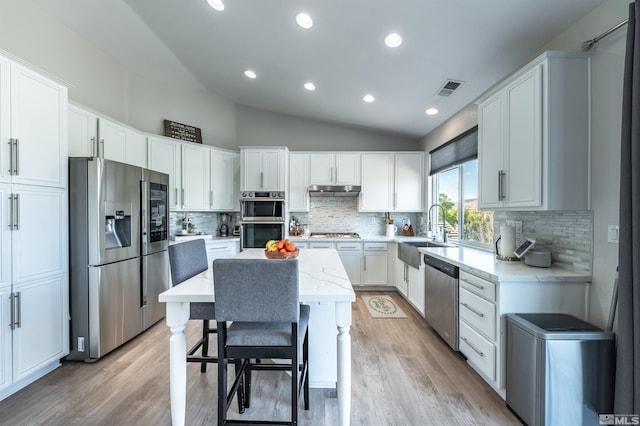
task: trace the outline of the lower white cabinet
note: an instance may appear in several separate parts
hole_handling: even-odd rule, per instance
[[[388,276],[388,244],[385,242],[364,242],[363,263],[363,279],[362,284],[366,286],[385,286],[389,283]]]
[[[558,277],[548,281],[539,281],[533,277],[531,281],[521,280],[514,282],[498,280],[461,267],[459,278],[459,349],[465,355],[470,366],[505,399],[506,391],[506,326],[505,313],[564,313],[584,318],[587,304],[587,282],[572,280],[564,281]]]
[[[358,242],[348,243],[341,243],[336,243],[336,248],[352,285],[356,286],[361,285],[362,281],[362,243]]]
[[[411,305],[424,317],[425,315],[425,275],[424,264],[418,269],[405,264],[407,271],[406,273],[407,277],[407,298]]]
[[[408,289],[406,264],[402,261],[396,257],[395,259],[394,272],[394,279],[395,285],[398,291],[406,298]]]
[[[212,264],[215,259],[223,258],[231,258],[238,254],[240,250],[240,245],[239,240],[206,240],[207,261],[209,266],[209,272],[211,276],[212,270]]]
[[[60,365],[59,360],[68,354],[69,344],[67,217],[67,191],[62,189],[22,185],[0,185],[1,206],[0,215],[0,336],[0,400],[30,383]]]

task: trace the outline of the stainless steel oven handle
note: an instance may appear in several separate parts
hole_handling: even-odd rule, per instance
[[[468,341],[468,339],[464,337],[461,337],[462,340],[472,349],[482,357],[484,357],[484,353],[478,349]]]
[[[484,314],[478,311],[470,306],[466,303],[463,302],[460,304],[475,314],[482,318],[484,318]]]

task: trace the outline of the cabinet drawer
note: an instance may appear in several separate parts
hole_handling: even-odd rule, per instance
[[[494,303],[496,299],[496,285],[492,282],[486,280],[460,270],[459,279],[460,286],[472,292],[488,299]]]
[[[338,251],[358,251],[358,252],[362,251],[362,245],[361,243],[357,243],[351,242],[350,243],[344,242],[340,242],[335,244]]]
[[[335,243],[331,242],[310,242],[309,244],[309,248],[313,249],[314,248],[331,248],[331,249],[335,248]]]
[[[495,376],[496,368],[495,364],[496,360],[496,349],[494,345],[470,327],[465,321],[461,320],[459,330],[460,337],[459,346],[460,351],[467,357],[468,361],[474,365],[486,375],[490,380],[495,381]]]
[[[489,338],[495,341],[495,328],[496,322],[495,305],[463,288],[459,291],[459,315],[475,328]]]
[[[387,251],[388,247],[387,243],[366,242],[364,244],[364,250],[369,251]]]

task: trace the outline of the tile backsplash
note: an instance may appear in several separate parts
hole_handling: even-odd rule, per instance
[[[496,212],[494,214],[494,241],[500,235],[500,226],[506,224],[507,220],[522,221],[522,233],[516,232],[516,244],[520,244],[527,238],[532,238],[536,240],[536,247],[550,250],[554,263],[568,267],[574,270],[591,273],[592,269],[593,237],[593,211],[555,211],[533,212]]]
[[[218,229],[221,223],[220,220],[220,214],[211,212],[198,212],[190,211],[186,212],[182,211],[171,211],[169,217],[169,228],[170,234],[174,234],[182,229],[182,218],[186,216],[190,218],[195,231],[196,232],[204,232],[213,235],[218,235]],[[229,224],[231,234],[232,227],[235,223],[235,213],[231,213]]]
[[[310,197],[310,212],[295,212],[291,214],[299,219],[299,223],[308,224],[311,232],[356,232],[362,235],[385,235],[384,213],[358,213],[358,197]],[[391,217],[398,228],[396,235],[402,235],[402,226],[408,219],[413,226],[415,233],[417,213],[392,213]]]

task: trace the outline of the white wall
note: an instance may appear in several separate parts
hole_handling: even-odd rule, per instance
[[[602,327],[606,326],[609,310],[615,270],[618,260],[618,245],[607,243],[607,224],[618,224],[620,136],[624,55],[626,27],[600,41],[592,50],[591,64],[592,69],[591,164],[591,205],[594,213],[593,234],[593,282],[591,286],[590,321]],[[531,55],[531,60],[545,50],[579,50],[583,41],[596,37],[628,17],[628,0],[608,0],[550,42]],[[474,105],[469,105],[429,134],[420,140],[420,147],[427,152],[456,136],[477,123],[477,110]]]
[[[409,150],[420,150],[417,140],[393,136],[375,132],[369,130],[325,123],[238,105],[236,109],[238,146],[288,146],[291,151],[316,150],[333,150],[337,151],[358,150],[396,150],[400,151]]]
[[[626,42],[626,26],[596,44],[592,50],[591,65],[592,81],[591,148],[591,205],[593,212],[593,281],[591,289],[590,321],[604,328],[608,318],[615,272],[618,261],[618,244],[607,243],[607,225],[619,223],[620,138],[624,64],[624,57]],[[608,0],[543,48],[543,50],[576,49],[580,47],[583,41],[594,38],[620,22],[628,18],[628,0]]]
[[[46,13],[30,0],[0,0],[0,48],[17,57],[71,84],[69,95],[71,100],[143,131],[162,134],[162,119],[168,119],[193,125],[202,129],[203,139],[206,144],[235,149],[235,104],[201,86],[176,63],[166,64],[173,72],[174,79],[159,80],[147,75],[140,75],[114,59]]]

